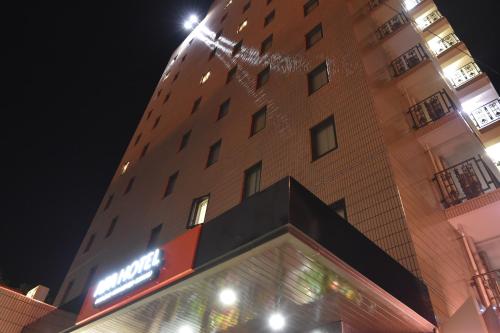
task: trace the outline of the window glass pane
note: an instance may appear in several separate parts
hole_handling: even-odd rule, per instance
[[[309,88],[309,94],[310,94],[316,91],[320,88],[325,85],[329,82],[327,68],[325,63],[323,63],[308,74]]]
[[[158,244],[155,243],[157,243],[162,227],[161,223],[160,225],[159,225],[152,229],[148,243],[147,248],[150,249]]]
[[[319,0],[309,0],[304,6],[304,15],[306,16],[314,10],[319,4]]]
[[[196,215],[194,223],[195,225],[202,224],[205,220],[206,213],[208,205],[208,198],[205,198],[199,203],[197,208]]]
[[[221,105],[219,109],[218,118],[219,119],[223,118],[224,116],[228,114],[229,111],[230,99],[228,99],[222,104]]]
[[[238,42],[236,45],[235,45],[233,49],[232,56],[233,56],[237,55],[240,51],[241,50],[243,41]]]
[[[306,35],[306,44],[307,48],[309,48],[315,44],[320,40],[323,38],[322,26],[320,24],[317,26]]]
[[[244,198],[247,198],[260,191],[261,168],[261,162],[259,162],[259,163],[250,168],[245,171],[244,194]]]
[[[190,130],[189,132],[185,133],[182,138],[179,150],[180,151],[186,147],[189,141],[190,136],[191,132]]]
[[[221,144],[221,140],[220,140],[214,144],[210,147],[209,154],[207,162],[207,167],[213,164],[218,161],[220,152]]]
[[[252,124],[252,129],[251,134],[253,135],[265,128],[266,123],[266,119],[267,107],[263,108],[253,115]]]
[[[329,152],[337,147],[333,118],[329,118],[317,125],[311,130],[311,139],[313,154],[313,159],[316,159]]]
[[[264,26],[266,26],[274,20],[275,15],[275,11],[273,10],[272,12],[268,14],[265,18]]]
[[[261,49],[261,54],[263,54],[267,52],[272,46],[273,39],[273,35],[271,35],[262,42]]]
[[[268,81],[270,72],[270,68],[268,67],[258,74],[257,81],[257,89],[261,87]]]
[[[113,232],[115,228],[118,221],[118,216],[114,217],[105,236],[105,238],[107,238],[112,235]]]

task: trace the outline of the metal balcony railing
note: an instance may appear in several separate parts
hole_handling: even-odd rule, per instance
[[[391,34],[404,25],[409,22],[407,18],[403,13],[399,13],[383,24],[375,31],[376,35],[379,40],[381,40]]]
[[[434,179],[437,183],[442,196],[442,203],[447,208],[477,197],[500,187],[500,184],[496,177],[491,171],[480,156],[476,158],[472,158],[448,168],[436,174]]]
[[[435,10],[426,16],[422,18],[419,18],[416,20],[418,25],[421,30],[423,30],[430,26],[434,23],[439,20],[443,17],[441,13],[437,10]]]
[[[433,50],[436,56],[442,53],[453,46],[459,43],[460,43],[460,39],[454,34],[456,33],[450,33],[450,34],[443,37],[444,38],[439,38],[439,39],[435,45]]]
[[[473,276],[472,281],[476,285],[480,280],[484,286],[486,290],[487,296],[492,306],[498,308],[500,307],[500,284],[499,286],[500,278],[500,270],[495,270],[486,273]]]
[[[484,128],[500,120],[500,99],[495,99],[497,100],[492,101],[481,107],[471,112],[469,116],[473,121],[478,129]]]
[[[469,81],[482,74],[482,72],[478,65],[474,62],[471,62],[458,69],[454,74],[451,80],[454,87],[457,88],[463,85]]]
[[[404,6],[407,11],[409,11],[411,10],[419,4],[426,0],[404,0]]]
[[[416,46],[407,51],[391,62],[392,76],[397,77],[403,74],[424,61],[429,58],[423,47],[418,43]]]
[[[457,110],[455,105],[448,95],[444,89],[434,94],[420,102],[411,107],[408,112],[411,116],[415,128],[421,128],[441,118],[450,112]]]

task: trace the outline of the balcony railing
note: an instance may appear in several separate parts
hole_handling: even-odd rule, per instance
[[[447,114],[452,111],[456,111],[455,105],[446,92],[443,90],[436,93],[411,107],[410,106],[409,113],[413,121],[414,128],[421,128],[427,125],[432,122],[437,120],[441,118]]]
[[[478,65],[474,62],[471,62],[460,68],[456,71],[451,79],[452,83],[455,88],[457,88],[463,85],[469,81],[482,74],[482,72]]]
[[[500,308],[500,270],[495,270],[493,271],[477,275],[472,278],[473,285],[477,285],[480,280],[485,288],[486,294],[491,305],[495,308]]]
[[[459,43],[460,43],[460,39],[453,33],[450,33],[450,34],[438,39],[438,40],[432,47],[435,54],[436,55],[438,55],[442,53],[453,46]]]
[[[442,196],[442,202],[445,207],[453,206],[477,197],[494,190],[500,187],[500,184],[495,175],[490,170],[480,156],[476,158],[472,158],[444,170],[436,174],[434,179],[437,183]]]
[[[416,46],[407,51],[403,54],[391,62],[392,73],[395,78],[403,74],[424,61],[424,60],[428,59],[428,56],[421,45],[417,44]]]
[[[423,30],[430,26],[437,21],[443,17],[441,13],[437,10],[435,10],[428,15],[422,18],[419,18],[416,20],[418,25],[421,30]]]
[[[473,121],[478,129],[484,128],[500,120],[500,99],[495,99],[497,100],[492,101],[485,105],[471,112],[469,116]]]
[[[404,6],[407,11],[409,11],[411,10],[419,4],[426,0],[404,0]]]
[[[409,22],[407,18],[403,13],[399,13],[383,24],[375,31],[376,35],[379,40],[381,40],[391,34],[404,25]]]

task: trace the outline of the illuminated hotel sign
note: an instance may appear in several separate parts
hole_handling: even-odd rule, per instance
[[[111,274],[100,280],[93,294],[93,303],[94,307],[98,307],[117,297],[127,293],[133,290],[139,286],[157,277],[163,264],[163,251],[160,249],[156,249],[133,261],[122,269]]]

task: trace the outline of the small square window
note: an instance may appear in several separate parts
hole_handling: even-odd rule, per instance
[[[187,145],[189,141],[191,133],[191,131],[187,131],[182,137],[179,149],[179,151],[183,150]]]
[[[257,89],[261,88],[269,79],[270,73],[270,66],[267,66],[264,70],[259,73],[257,77]]]
[[[248,20],[245,20],[238,26],[237,33],[239,33],[245,29],[248,24]]]
[[[347,221],[347,212],[345,198],[344,198],[332,203],[334,204],[329,205],[332,210],[336,212],[335,213]]]
[[[187,54],[183,56],[181,60],[181,64],[182,63],[186,60],[187,56]]]
[[[233,49],[232,54],[233,57],[237,55],[241,50],[242,48],[243,42],[241,39],[241,41],[234,45]]]
[[[161,95],[162,89],[159,89],[157,92],[157,97]]]
[[[208,206],[209,200],[209,195],[205,195],[205,196],[200,197],[193,200],[189,217],[187,228],[191,228],[197,225],[204,223]]]
[[[162,223],[151,230],[150,237],[147,245],[147,249],[152,249],[157,246],[157,245],[161,230],[162,230]]]
[[[235,76],[237,72],[237,66],[234,66],[234,67],[230,69],[227,75],[226,84],[227,84],[232,81]]]
[[[221,18],[220,21],[220,23],[223,23],[226,19],[228,15],[226,12]]]
[[[176,61],[178,57],[178,54],[174,56],[173,61]]]
[[[252,136],[264,129],[266,125],[267,110],[267,106],[264,106],[264,107],[252,115],[251,133],[251,137]]]
[[[95,234],[92,234],[89,238],[86,244],[85,248],[83,252],[84,253],[88,252],[92,246],[95,239]]]
[[[310,14],[313,10],[319,6],[319,0],[309,0],[304,6],[304,16],[306,16]]]
[[[153,123],[152,129],[155,129],[158,125],[161,119],[161,116],[158,116],[155,120],[154,125]]]
[[[124,195],[130,192],[132,188],[135,181],[135,177],[132,177],[129,181],[125,189],[124,194]]]
[[[269,36],[262,42],[261,47],[260,54],[262,55],[269,51],[272,46],[273,42],[273,36],[272,34]]]
[[[245,13],[251,6],[251,2],[249,1],[244,5],[243,9],[243,13]]]
[[[218,47],[214,47],[212,51],[210,52],[209,56],[209,60],[210,60],[215,57],[216,53],[217,55]]]
[[[311,31],[306,34],[306,49],[308,49],[314,45],[323,38],[323,33],[322,26],[323,25],[319,24],[318,25],[311,30]]]
[[[166,197],[173,193],[174,189],[178,176],[179,172],[177,171],[169,177],[167,185],[165,190],[164,197]]]
[[[200,98],[197,98],[193,104],[191,113],[193,114],[194,113],[199,109],[202,99],[202,97],[198,97]]]
[[[258,161],[258,163],[246,170],[244,174],[244,179],[243,200],[251,196],[260,191],[261,183],[261,175],[262,163]]]
[[[334,121],[333,117],[329,117],[309,130],[311,135],[312,155],[312,159],[315,160],[334,150],[338,147],[337,143],[335,127]]]
[[[223,29],[219,30],[216,34],[214,38],[214,41],[216,41],[222,36],[223,30],[221,30]]]
[[[149,120],[152,114],[153,110],[151,110],[153,109],[149,110],[148,114],[147,112],[146,120]]]
[[[148,150],[149,146],[149,143],[144,146],[142,151],[141,152],[140,158],[143,158],[146,154]]]
[[[274,20],[275,16],[275,10],[273,10],[265,17],[264,24],[265,27],[271,23]]]
[[[230,99],[228,99],[225,101],[220,105],[217,120],[218,120],[222,118],[228,114],[229,110],[230,103]]]
[[[119,217],[117,216],[115,216],[112,220],[108,229],[106,233],[105,238],[107,238],[111,236],[118,222]]]
[[[308,74],[308,85],[309,95],[310,95],[318,90],[322,87],[329,83],[329,79],[328,72],[326,62],[325,62],[316,67],[316,68],[309,73]]]
[[[200,84],[203,84],[207,82],[211,75],[211,72],[209,71],[207,72],[203,75],[202,76],[200,80]]]
[[[111,194],[108,198],[104,207],[104,210],[107,210],[110,206],[113,201],[114,197],[114,194]]]
[[[163,105],[164,104],[170,99],[171,94],[169,92],[165,97],[163,101]]]
[[[135,146],[139,143],[142,136],[142,132],[141,134],[140,132],[136,138],[135,143],[134,141],[134,146]]]
[[[222,141],[220,140],[215,143],[209,148],[209,153],[207,161],[206,167],[208,167],[212,165],[218,161],[220,153]]]
[[[193,41],[194,43],[194,38],[190,40],[188,44],[191,45],[192,45]]]

